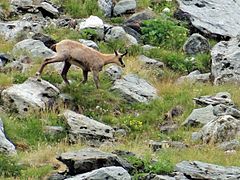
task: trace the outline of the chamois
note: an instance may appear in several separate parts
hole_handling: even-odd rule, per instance
[[[82,83],[86,83],[88,78],[88,72],[91,71],[93,72],[93,78],[97,89],[98,87],[99,89],[99,73],[105,65],[112,63],[114,63],[122,67],[126,67],[122,59],[127,53],[127,51],[123,54],[118,53],[116,50],[114,54],[104,54],[97,51],[87,46],[75,41],[69,40],[65,39],[67,40],[63,40],[56,44],[52,46],[52,49],[56,51],[55,55],[49,58],[46,58],[42,64],[39,70],[36,74],[36,76],[40,76],[41,75],[44,68],[47,64],[49,64],[57,62],[65,62],[61,75],[63,79],[66,84],[70,84],[67,78],[67,74],[71,65],[73,64],[81,68],[83,72],[83,79]]]

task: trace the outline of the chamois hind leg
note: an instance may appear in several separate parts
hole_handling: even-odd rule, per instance
[[[95,70],[93,70],[93,77],[97,90],[99,87],[99,71]]]
[[[66,56],[62,55],[53,55],[55,56],[45,59],[41,66],[39,70],[36,74],[38,76],[40,76],[42,74],[43,70],[47,64],[49,64],[57,62],[62,62],[66,60],[67,59]]]
[[[88,78],[88,71],[87,70],[83,70],[83,79],[81,83],[85,84],[87,82]]]
[[[63,68],[63,69],[61,73],[61,75],[65,83],[69,85],[69,82],[67,78],[67,74],[69,70],[69,69],[71,66],[71,64],[67,61],[66,60]]]

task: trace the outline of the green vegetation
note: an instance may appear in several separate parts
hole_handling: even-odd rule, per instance
[[[18,165],[18,163],[16,159],[7,157],[3,155],[0,154],[0,176],[5,178],[10,177],[16,177],[20,175],[22,168],[22,166]]]

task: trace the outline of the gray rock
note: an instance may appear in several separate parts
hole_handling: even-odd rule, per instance
[[[149,51],[149,50],[157,48],[157,47],[149,45],[143,45],[142,47],[144,51]]]
[[[0,152],[5,154],[12,155],[17,153],[15,147],[6,137],[4,131],[3,123],[1,119],[0,120]]]
[[[14,61],[9,63],[0,71],[3,72],[7,72],[18,71],[23,73],[27,71],[26,70],[30,68],[30,66],[31,65],[22,63],[19,61]]]
[[[194,109],[192,112],[182,124],[184,126],[197,126],[201,125],[202,126],[213,120],[217,118],[216,114],[215,116],[213,112],[214,107],[211,105],[207,105],[209,106],[197,109]]]
[[[56,53],[55,52],[45,46],[42,41],[30,39],[26,39],[22,41],[17,43],[14,47],[12,51],[12,52],[15,57],[21,55],[30,55],[32,57],[37,58],[44,58],[52,56]]]
[[[180,127],[176,124],[172,123],[168,124],[167,124],[160,126],[160,128],[159,129],[161,133],[169,134],[174,132]]]
[[[208,35],[214,36],[216,35],[233,37],[239,34],[240,24],[240,16],[238,12],[240,1],[236,1],[214,0],[203,1],[195,0],[176,0],[179,4],[180,13],[177,13],[181,19],[187,18],[195,28]]]
[[[33,0],[11,0],[11,5],[13,5],[19,7],[32,6],[33,4]]]
[[[240,111],[237,109],[236,108],[227,106],[223,104],[221,104],[214,106],[213,112],[214,114],[215,115],[217,116],[230,115],[236,118],[240,118]]]
[[[220,92],[215,95],[205,96],[203,96],[196,98],[193,99],[197,104],[205,106],[209,105],[213,105],[214,106],[220,104],[224,104],[229,106],[233,106],[234,104],[232,100],[231,99],[231,95],[227,92]]]
[[[49,180],[62,180],[66,179],[66,176],[58,173],[54,173],[56,174],[52,174],[46,179]]]
[[[91,40],[79,39],[79,42],[83,44],[96,50],[99,50],[99,48],[97,44],[93,41]]]
[[[182,173],[187,177],[190,179],[194,179],[209,180],[209,179],[214,180],[224,179],[225,180],[235,180],[240,179],[240,168],[238,167],[233,167],[235,166],[229,167],[219,166],[214,164],[210,164],[198,161],[183,161],[177,164],[176,165],[175,170]]]
[[[35,33],[32,37],[32,39],[37,40],[39,40],[43,42],[46,47],[51,48],[51,46],[57,43],[58,42],[49,36],[45,34],[39,33]]]
[[[112,65],[108,67],[105,71],[107,74],[111,79],[112,80],[114,81],[121,78],[123,72],[121,67],[120,67],[116,65]]]
[[[3,90],[1,94],[5,109],[6,108],[8,108],[12,110],[16,110],[18,112],[22,114],[36,110],[44,110],[50,107],[54,104],[55,99],[59,93],[59,90],[54,86],[48,82],[47,81],[34,78],[30,78],[21,84],[17,84],[10,87],[4,90]]]
[[[149,144],[149,148],[150,146],[152,150],[155,151],[162,149],[171,148],[182,149],[187,147],[187,145],[181,142],[175,141],[163,141],[159,142],[150,140]]]
[[[171,175],[155,175],[151,174],[151,177],[148,179],[146,180],[189,180],[185,175],[184,177],[184,173],[175,172],[173,173],[169,174]]]
[[[138,58],[139,61],[143,63],[148,67],[157,68],[162,68],[164,67],[164,63],[154,59],[146,57],[147,56],[142,55],[141,54]]]
[[[109,167],[105,167],[97,169],[87,173],[82,174],[69,178],[66,179],[69,180],[84,180],[88,179],[95,180],[104,180],[102,179],[111,180],[131,180],[131,177],[127,171],[123,168],[121,167],[111,166]]]
[[[134,0],[120,0],[114,7],[113,11],[113,15],[116,16],[126,13],[130,11],[135,11],[136,7],[136,1]]]
[[[240,68],[240,64],[239,60],[240,56],[240,50],[239,46],[240,36],[233,38],[229,41],[222,41],[218,43],[213,47],[211,52],[212,62],[211,70],[214,84],[222,84],[227,82],[232,83],[240,83],[240,76],[238,72]]]
[[[197,71],[194,71],[190,73],[186,76],[181,76],[181,77],[177,79],[176,83],[179,84],[186,82],[197,83],[195,82],[200,82],[205,83],[210,81],[210,77],[211,73],[207,73],[201,74],[200,71],[196,70]]]
[[[156,17],[156,14],[151,10],[148,9],[135,13],[129,17],[125,23],[127,24],[130,23],[134,22],[141,23],[142,21],[152,19]]]
[[[76,142],[81,139],[90,141],[93,140],[103,141],[108,140],[113,140],[113,128],[109,126],[92,119],[89,118],[81,114],[78,114],[72,111],[68,110],[66,110],[63,114],[66,120],[69,127],[70,140],[73,142]]]
[[[202,134],[199,132],[193,132],[192,135],[192,140],[195,141],[201,141],[202,137]]]
[[[98,5],[102,11],[103,11],[105,16],[107,17],[111,17],[112,16],[113,2],[112,0],[98,0]]]
[[[45,126],[44,129],[45,134],[51,135],[56,136],[54,135],[60,134],[64,132],[64,128],[61,126]]]
[[[134,168],[131,165],[116,155],[111,153],[107,153],[94,149],[82,149],[84,150],[70,152],[62,153],[57,159],[66,164],[69,170],[69,175],[74,175],[88,172],[97,169],[104,167],[114,166],[118,166],[122,167],[128,171],[130,171]]]
[[[239,141],[235,139],[235,140],[230,141],[226,142],[224,142],[218,145],[219,148],[225,151],[233,150],[237,150],[240,149],[240,142]]]
[[[23,33],[32,32],[39,32],[41,29],[41,25],[37,23],[25,20],[18,20],[16,21],[0,22],[0,35],[1,35],[7,40],[12,40]]]
[[[236,119],[229,115],[224,115],[226,116],[221,116],[211,121],[205,125],[203,127],[199,132],[202,136],[202,138],[201,138],[204,143],[219,143],[232,140],[237,138],[240,137],[240,120]]]
[[[38,8],[42,13],[44,17],[48,17],[46,16],[53,18],[55,18],[59,16],[59,12],[58,9],[57,9],[50,4],[46,2],[42,2],[38,7]]]
[[[130,102],[139,102],[146,103],[153,99],[157,98],[157,90],[146,81],[144,79],[140,79],[137,75],[131,74],[124,76],[123,79],[117,79],[114,83],[113,87],[111,89],[120,93],[123,97],[125,99]]]
[[[195,34],[192,34],[184,44],[183,49],[187,54],[192,55],[196,55],[198,53],[205,53],[209,52],[210,48],[210,45],[207,39],[201,35],[197,33],[193,33]]]

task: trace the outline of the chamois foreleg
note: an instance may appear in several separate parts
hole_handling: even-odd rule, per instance
[[[97,90],[99,87],[99,71],[95,70],[93,70],[93,77]]]
[[[69,85],[69,82],[67,78],[67,74],[69,70],[69,69],[71,66],[71,64],[67,61],[66,60],[63,68],[63,69],[61,73],[61,75],[65,83]]]
[[[83,70],[83,78],[82,83],[85,84],[87,82],[88,78],[88,71],[87,70]]]
[[[62,62],[68,59],[67,58],[67,57],[63,55],[55,55],[55,56],[45,59],[45,60],[42,64],[39,70],[36,74],[38,76],[40,76],[42,74],[43,70],[47,64],[49,64],[57,62]]]

